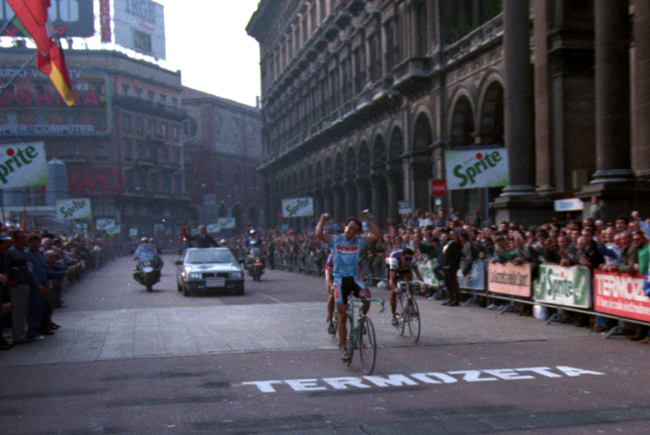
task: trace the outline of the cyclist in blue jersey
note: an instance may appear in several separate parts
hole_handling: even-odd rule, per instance
[[[388,270],[388,280],[390,288],[390,304],[392,315],[392,323],[394,326],[398,324],[398,320],[396,316],[396,291],[398,281],[408,281],[412,280],[412,272],[414,272],[420,281],[424,281],[419,271],[413,250],[409,248],[404,248],[401,250],[393,251],[386,259]]]
[[[365,283],[359,278],[359,255],[362,248],[375,242],[381,237],[380,229],[367,211],[363,211],[361,217],[369,222],[369,230],[367,235],[362,235],[362,222],[353,216],[346,220],[343,234],[337,235],[324,234],[324,226],[330,215],[322,214],[316,227],[316,236],[322,241],[328,244],[333,257],[333,295],[339,318],[338,328],[339,336],[339,344],[344,362],[350,360],[350,354],[346,346],[347,326],[347,301],[350,293],[357,297],[371,298],[370,292]],[[367,312],[369,306],[365,305],[363,312]]]

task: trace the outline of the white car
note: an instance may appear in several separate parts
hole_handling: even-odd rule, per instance
[[[177,290],[185,296],[195,293],[217,292],[231,290],[240,295],[244,295],[244,278],[242,270],[237,260],[228,248],[190,248],[185,251],[180,261],[176,261],[177,269]]]

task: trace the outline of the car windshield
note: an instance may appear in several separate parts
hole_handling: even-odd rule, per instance
[[[201,249],[197,250],[189,251],[186,259],[186,263],[192,264],[213,263],[232,263],[237,262],[229,250]]]

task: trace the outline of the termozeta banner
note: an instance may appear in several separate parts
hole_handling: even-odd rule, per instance
[[[76,199],[56,200],[56,216],[58,220],[75,219],[92,219],[90,198],[78,198]]]
[[[543,264],[539,266],[539,274],[538,278],[534,283],[534,299],[539,302],[567,306],[585,308],[591,308],[591,276],[590,269],[583,266],[563,267],[564,266]]]
[[[303,198],[282,199],[282,207],[281,214],[282,218],[311,216],[314,216],[313,201],[312,197],[301,197]]]
[[[448,190],[494,187],[500,187],[510,185],[507,148],[500,147],[498,148],[486,148],[467,150],[454,150],[445,152],[446,179]]]
[[[0,146],[0,189],[5,189],[32,186],[40,186],[49,184],[46,155],[43,142],[31,142],[27,143],[17,143]]]

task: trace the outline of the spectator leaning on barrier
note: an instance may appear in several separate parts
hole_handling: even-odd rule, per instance
[[[608,271],[622,273],[634,273],[634,265],[638,262],[637,255],[637,248],[632,243],[631,234],[625,230],[620,233],[621,261],[619,265],[613,265],[608,268]]]

